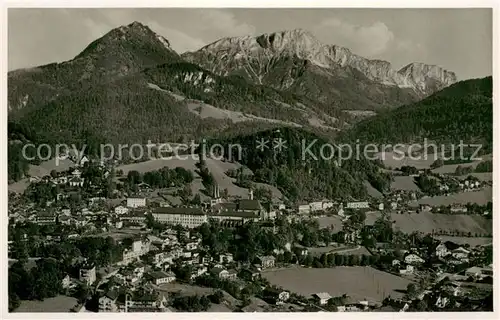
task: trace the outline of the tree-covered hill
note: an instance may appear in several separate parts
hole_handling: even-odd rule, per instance
[[[466,143],[483,143],[485,148],[491,150],[492,146],[493,124],[492,77],[461,81],[419,102],[381,113],[358,123],[349,130],[342,134],[342,139],[354,141],[358,138],[361,143],[397,143],[422,142],[424,138],[443,143],[452,143],[459,144],[461,139]]]
[[[340,161],[340,167],[336,161],[339,157],[337,151],[331,157],[330,147],[322,147],[326,145],[332,145],[329,141],[305,130],[294,128],[281,128],[220,140],[212,140],[207,144],[219,143],[226,147],[224,155],[227,159],[235,160],[249,167],[254,173],[254,180],[277,186],[291,201],[310,200],[317,199],[322,197],[332,199],[361,199],[367,197],[366,187],[362,184],[366,180],[381,191],[386,191],[390,183],[390,177],[381,171],[377,163],[361,158]],[[282,148],[277,147],[278,140],[285,141]],[[241,159],[239,157],[238,144],[242,149]],[[262,148],[260,143],[267,140],[266,147]]]

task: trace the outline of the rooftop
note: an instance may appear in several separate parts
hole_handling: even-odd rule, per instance
[[[312,295],[315,296],[316,296],[321,299],[328,299],[332,298],[330,294],[326,292],[319,292],[321,293],[316,293]]]
[[[243,210],[241,211],[250,210],[254,211],[257,210],[261,210],[261,205],[259,201],[254,199],[240,199],[238,202],[238,210]]]
[[[204,215],[204,214],[200,208],[180,207],[159,207],[161,208],[156,208],[153,212],[153,214],[181,214],[200,215]]]

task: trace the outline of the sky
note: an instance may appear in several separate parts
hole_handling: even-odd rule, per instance
[[[72,59],[90,43],[116,27],[138,21],[149,26],[152,30],[168,39],[173,49],[180,53],[197,50],[203,46],[224,37],[251,35],[300,28],[310,31],[323,43],[341,45],[366,58],[388,60],[396,70],[412,62],[420,62],[437,65],[454,72],[460,80],[487,76],[492,74],[492,9],[349,9],[345,8],[317,9],[190,9],[168,8],[136,9],[103,8],[95,9],[62,9],[56,8],[36,9],[10,8],[8,12],[8,70],[30,67]]]

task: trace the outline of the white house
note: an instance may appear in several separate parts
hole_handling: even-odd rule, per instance
[[[410,254],[405,257],[405,262],[408,264],[418,264],[423,263],[426,261],[417,255],[415,254]]]
[[[114,210],[115,213],[119,215],[125,214],[129,212],[129,209],[126,207],[119,205],[121,206],[116,207]]]
[[[451,252],[452,256],[456,259],[462,260],[463,259],[467,259],[469,255],[470,252],[464,248],[462,247],[458,247],[460,248],[457,248]]]
[[[366,202],[357,201],[359,202],[348,202],[347,204],[347,208],[350,209],[364,209],[369,208],[369,203],[365,201]]]
[[[446,246],[445,243],[440,243],[436,248],[435,253],[437,257],[442,258],[450,254],[450,252]]]
[[[401,269],[399,270],[400,274],[404,275],[413,274],[414,270],[414,267],[411,265],[407,265],[405,269]]]
[[[144,198],[127,198],[127,207],[132,208],[146,207],[146,199]]]

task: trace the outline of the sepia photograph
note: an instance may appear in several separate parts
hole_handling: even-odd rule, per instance
[[[88,313],[95,318],[97,313],[182,312],[206,313],[431,312],[493,312],[493,148],[493,8],[315,8],[253,8],[243,8],[120,8],[8,7],[4,23],[5,62],[6,185],[5,242],[9,313]]]

